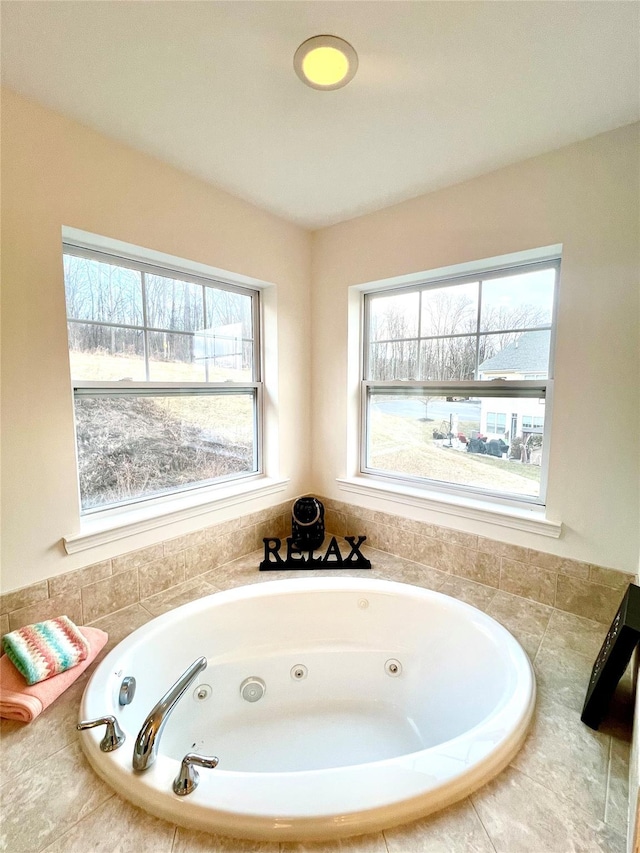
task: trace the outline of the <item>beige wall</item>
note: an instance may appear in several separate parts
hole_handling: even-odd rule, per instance
[[[65,555],[60,537],[78,530],[78,510],[61,257],[61,227],[66,225],[276,284],[279,371],[269,384],[278,391],[272,409],[277,412],[280,473],[292,479],[286,492],[245,505],[251,513],[313,488],[317,493],[597,564],[634,572],[638,564],[638,439],[639,410],[638,347],[638,126],[625,128],[462,184],[309,235],[306,231],[10,93],[3,92],[2,141],[2,239],[3,406],[2,410],[3,590],[9,590],[238,515],[239,509],[220,511],[72,556]],[[352,285],[557,243],[564,244],[548,503],[550,517],[565,524],[560,541],[371,498],[354,498],[338,491],[334,478],[346,475],[347,288]]]
[[[559,540],[407,507],[402,509],[407,515],[533,548],[631,572],[637,569],[638,553],[640,389],[639,368],[639,124],[621,129],[478,178],[320,231],[314,235],[312,308],[314,320],[312,363],[315,405],[312,427],[314,454],[313,486],[319,493],[343,500],[353,499],[337,488],[334,478],[354,473],[346,469],[347,359],[347,290],[349,286],[555,244],[563,244],[548,504],[550,519],[563,522],[564,532]],[[361,497],[359,504],[398,513],[388,501]]]
[[[310,237],[307,232],[145,155],[136,152],[4,90],[2,104],[2,386],[3,400],[2,415],[2,587],[7,591],[172,536],[239,514],[239,510],[214,513],[72,556],[65,555],[60,538],[78,530],[78,506],[61,253],[61,227],[69,226],[276,284],[279,375],[269,377],[270,386],[278,389],[280,473],[292,479],[287,491],[250,505],[250,512],[301,493],[308,482],[310,285]]]

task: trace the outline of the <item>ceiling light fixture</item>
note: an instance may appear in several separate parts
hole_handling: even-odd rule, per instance
[[[299,46],[294,56],[294,68],[298,77],[306,84],[313,88],[323,90],[335,90],[348,84],[355,75],[358,67],[358,57],[353,47],[346,41],[338,37],[330,35],[319,35],[308,39]]]

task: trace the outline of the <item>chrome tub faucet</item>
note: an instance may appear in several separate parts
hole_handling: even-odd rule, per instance
[[[133,769],[139,771],[143,771],[147,769],[155,762],[164,725],[180,699],[199,674],[206,668],[208,662],[206,657],[200,657],[188,668],[178,680],[160,700],[148,715],[139,732],[136,739],[133,752]]]

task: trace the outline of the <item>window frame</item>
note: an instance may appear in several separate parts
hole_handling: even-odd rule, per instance
[[[410,284],[381,282],[361,288],[360,316],[360,395],[358,439],[359,447],[359,474],[369,479],[409,488],[417,488],[464,498],[474,498],[513,507],[544,507],[546,502],[549,468],[558,296],[561,266],[561,247],[541,257],[535,249],[531,254],[531,259],[523,259],[502,262],[497,257],[493,266],[485,263],[465,264],[463,272],[456,273],[454,268],[440,275],[436,271],[413,276]],[[369,380],[371,313],[371,298],[382,294],[391,295],[425,291],[462,284],[482,282],[549,268],[555,269],[552,314],[550,323],[516,329],[482,331],[480,324],[482,305],[481,286],[479,292],[475,332],[421,337],[421,310],[418,311],[418,336],[398,340],[417,340],[417,372],[420,368],[420,341],[457,337],[476,337],[475,377],[479,368],[478,350],[480,338],[485,334],[514,332],[519,333],[548,330],[550,334],[548,373],[546,379],[526,380],[501,379],[432,381],[424,380]],[[539,494],[535,497],[386,471],[367,465],[370,442],[369,398],[372,393],[393,393],[394,389],[405,393],[426,396],[475,396],[509,398],[534,397],[545,400],[545,414],[543,434],[543,449]]]
[[[214,396],[248,393],[253,397],[253,470],[236,474],[230,474],[94,507],[83,508],[79,474],[78,445],[74,413],[74,446],[76,461],[76,479],[81,520],[115,515],[133,509],[163,504],[179,498],[223,488],[235,482],[245,482],[264,477],[264,395],[261,292],[258,287],[229,281],[215,275],[189,270],[187,261],[174,264],[164,261],[146,260],[137,253],[135,257],[127,255],[126,251],[97,248],[63,236],[61,256],[71,255],[141,272],[143,316],[141,324],[137,325],[113,323],[69,317],[65,306],[66,323],[77,323],[142,331],[144,340],[145,380],[78,380],[71,377],[71,387],[75,414],[75,402],[78,397],[101,396]],[[244,381],[184,381],[178,382],[149,380],[149,364],[147,334],[155,332],[191,336],[195,333],[148,326],[144,275],[154,275],[244,295],[251,298],[252,342],[252,379]],[[68,348],[70,342],[67,326]],[[206,313],[203,317],[206,326]]]

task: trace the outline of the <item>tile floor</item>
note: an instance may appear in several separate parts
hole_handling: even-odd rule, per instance
[[[75,728],[79,701],[90,673],[86,673],[56,702],[30,725],[0,720],[2,786],[0,790],[1,818],[0,849],[12,853],[243,853],[304,853],[314,851],[342,851],[346,853],[624,853],[626,846],[629,744],[632,709],[630,672],[622,680],[606,722],[597,733],[581,724],[579,716],[592,663],[608,627],[474,582],[447,574],[368,548],[373,571],[353,573],[390,579],[439,590],[479,607],[502,623],[517,637],[533,661],[538,683],[537,710],[529,737],[507,770],[467,799],[426,819],[379,833],[332,842],[295,844],[242,841],[186,830],[145,814],[121,799],[95,775],[81,753]],[[110,633],[106,651],[151,618],[201,596],[240,585],[310,574],[306,572],[257,572],[261,553],[254,553],[92,623]]]

